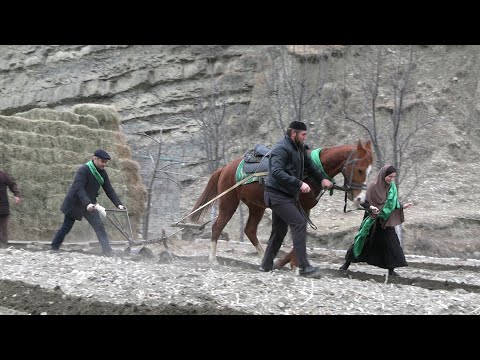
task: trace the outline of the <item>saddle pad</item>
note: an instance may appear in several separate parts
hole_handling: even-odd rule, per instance
[[[268,158],[264,158],[260,163],[245,163],[244,159],[240,162],[237,168],[236,175],[236,182],[243,180],[251,174],[257,172],[261,172],[268,171]],[[243,185],[251,183],[256,181],[260,181],[260,177],[253,177],[245,183]]]

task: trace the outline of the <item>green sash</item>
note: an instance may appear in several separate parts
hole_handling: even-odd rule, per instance
[[[91,160],[86,163],[86,164],[92,174],[96,179],[98,183],[99,183],[102,187],[104,183],[104,179],[103,178],[98,171],[93,162],[93,160]]]
[[[364,245],[366,239],[369,233],[371,227],[375,222],[375,220],[369,216],[363,219],[358,232],[355,237],[354,241],[353,252],[354,257],[356,258],[360,255]],[[382,210],[378,215],[378,216],[386,221],[390,215],[395,209],[400,208],[400,204],[398,200],[398,195],[396,185],[392,180],[388,194],[387,199],[384,206]]]
[[[310,152],[310,157],[313,162],[320,170],[324,178],[328,179],[329,180],[334,184],[335,184],[335,180],[328,176],[323,167],[320,160],[320,155],[322,148],[318,148],[313,150]],[[333,186],[330,190],[330,196],[334,195],[333,194]]]

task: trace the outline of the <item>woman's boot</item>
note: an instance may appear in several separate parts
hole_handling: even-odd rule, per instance
[[[389,268],[388,271],[388,275],[391,276],[399,276],[399,274],[393,270],[395,269],[393,268]]]
[[[340,268],[340,270],[345,271],[347,270],[351,263],[350,261],[345,261],[345,262]]]

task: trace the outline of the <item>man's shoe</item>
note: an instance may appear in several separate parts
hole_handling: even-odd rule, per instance
[[[53,252],[57,252],[59,251],[59,247],[58,247],[51,245],[50,251]]]
[[[271,272],[272,270],[273,269],[265,268],[264,268],[260,266],[259,269],[259,271],[264,272]]]
[[[309,265],[302,269],[299,269],[299,274],[302,275],[310,275],[317,272],[319,269],[318,267],[314,267],[314,266]]]

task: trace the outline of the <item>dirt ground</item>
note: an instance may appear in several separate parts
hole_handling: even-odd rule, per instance
[[[99,301],[80,296],[66,295],[59,286],[49,290],[37,284],[35,285],[22,281],[14,281],[6,279],[0,279],[0,297],[2,301],[0,305],[0,315],[7,315],[109,315],[222,315],[229,314],[234,315],[243,313],[235,310],[210,308],[207,303],[204,307],[186,304],[180,306],[173,303],[162,306],[153,306],[142,303],[138,304],[129,302],[119,304],[103,301]],[[68,253],[74,256],[81,255],[100,259],[104,258],[94,246],[79,251],[77,247],[71,247],[67,245],[65,250],[61,250],[60,253]],[[47,246],[29,245],[27,251],[50,253]],[[128,261],[139,262],[151,262],[151,259],[140,257],[131,258],[123,255],[117,257]],[[22,246],[14,246],[18,249],[22,249]]]
[[[153,246],[155,258],[150,259],[128,255],[115,258],[104,258],[95,248],[82,251],[67,249],[54,254],[42,248],[26,249],[18,248],[0,249],[0,255],[4,262],[0,284],[0,314],[33,315],[236,315],[259,314],[477,314],[480,310],[480,283],[479,278],[480,260],[452,258],[433,258],[407,254],[409,266],[397,270],[402,275],[397,278],[386,277],[385,271],[365,264],[353,264],[348,272],[338,271],[345,251],[311,247],[309,251],[311,262],[321,267],[320,273],[312,278],[297,277],[288,267],[266,274],[258,271],[259,258],[250,243],[218,241],[218,264],[208,263],[209,240],[198,239],[194,241],[175,241],[171,248],[173,257],[172,263],[161,264],[158,255],[162,248]],[[287,246],[281,249],[281,255],[289,251]],[[378,293],[384,297],[379,302]]]
[[[271,314],[480,314],[480,244],[478,240],[480,221],[477,208],[470,203],[456,203],[454,216],[448,208],[430,206],[432,199],[424,199],[407,211],[403,231],[404,248],[409,266],[398,270],[400,278],[387,278],[384,270],[364,264],[353,264],[347,272],[338,271],[346,250],[351,243],[363,215],[360,211],[343,212],[343,199],[339,196],[324,199],[312,210],[311,218],[318,229],[308,228],[307,248],[311,262],[321,268],[320,275],[312,279],[299,277],[288,267],[266,274],[258,271],[260,258],[247,238],[242,242],[234,223],[226,229],[230,241],[220,240],[217,249],[217,264],[210,264],[207,260],[210,248],[210,226],[201,231],[184,231],[169,239],[168,245],[174,260],[170,263],[162,263],[159,255],[166,249],[160,244],[149,245],[154,258],[127,255],[114,258],[100,256],[98,244],[90,242],[83,246],[75,246],[66,241],[59,253],[51,253],[46,243],[16,244],[0,251],[3,266],[0,270],[0,314],[65,315],[224,315]],[[265,249],[271,227],[269,209],[258,230],[258,236]],[[291,235],[287,235],[279,257],[291,250]],[[384,300],[378,301],[379,292]]]
[[[38,285],[33,285],[22,282],[5,280],[0,280],[0,296],[3,300],[0,309],[0,313],[15,315],[21,315],[25,314],[36,315],[153,315],[240,315],[245,313],[236,310],[210,308],[207,306],[200,307],[191,305],[189,306],[178,306],[171,304],[164,306],[151,306],[144,304],[127,303],[119,305],[101,301],[90,300],[80,297],[66,295],[58,288],[54,291],[50,291],[42,288]]]

